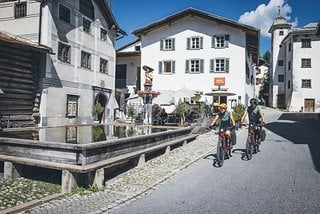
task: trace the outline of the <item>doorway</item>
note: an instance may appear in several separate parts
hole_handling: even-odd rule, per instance
[[[315,108],[315,99],[305,99],[304,102],[304,111],[307,112],[314,112]]]

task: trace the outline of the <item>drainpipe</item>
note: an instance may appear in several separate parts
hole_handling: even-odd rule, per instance
[[[40,4],[39,15],[40,13],[39,18],[39,25],[38,40],[38,44],[41,45],[41,38],[42,30],[41,32],[42,24],[42,17],[43,11],[42,13],[43,4],[44,6],[47,1],[48,0],[46,0],[40,0]]]

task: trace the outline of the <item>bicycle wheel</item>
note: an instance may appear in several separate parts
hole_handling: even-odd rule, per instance
[[[246,155],[248,160],[250,160],[252,158],[253,152],[253,140],[251,136],[248,136],[246,144]]]
[[[224,155],[225,157],[224,153],[223,144],[223,140],[220,136],[218,141],[217,148],[217,160],[219,167],[223,167],[222,166],[224,162]]]

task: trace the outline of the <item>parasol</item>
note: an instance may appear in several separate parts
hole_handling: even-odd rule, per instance
[[[210,96],[233,96],[237,94],[231,92],[219,90],[216,91],[212,91],[212,92],[205,93],[205,95]]]

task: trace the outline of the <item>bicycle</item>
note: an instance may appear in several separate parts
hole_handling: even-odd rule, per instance
[[[247,136],[246,147],[246,155],[248,160],[252,159],[252,155],[260,151],[259,148],[261,144],[261,138],[260,134],[261,128],[262,127],[260,124],[250,123],[249,125],[248,138]]]
[[[228,139],[225,132],[227,130],[225,130],[221,127],[219,127],[219,131],[218,132],[219,136],[217,146],[217,159],[216,159],[218,163],[219,167],[222,167],[224,162],[225,156],[227,159],[233,156],[231,155],[232,149],[232,144],[231,139]]]

